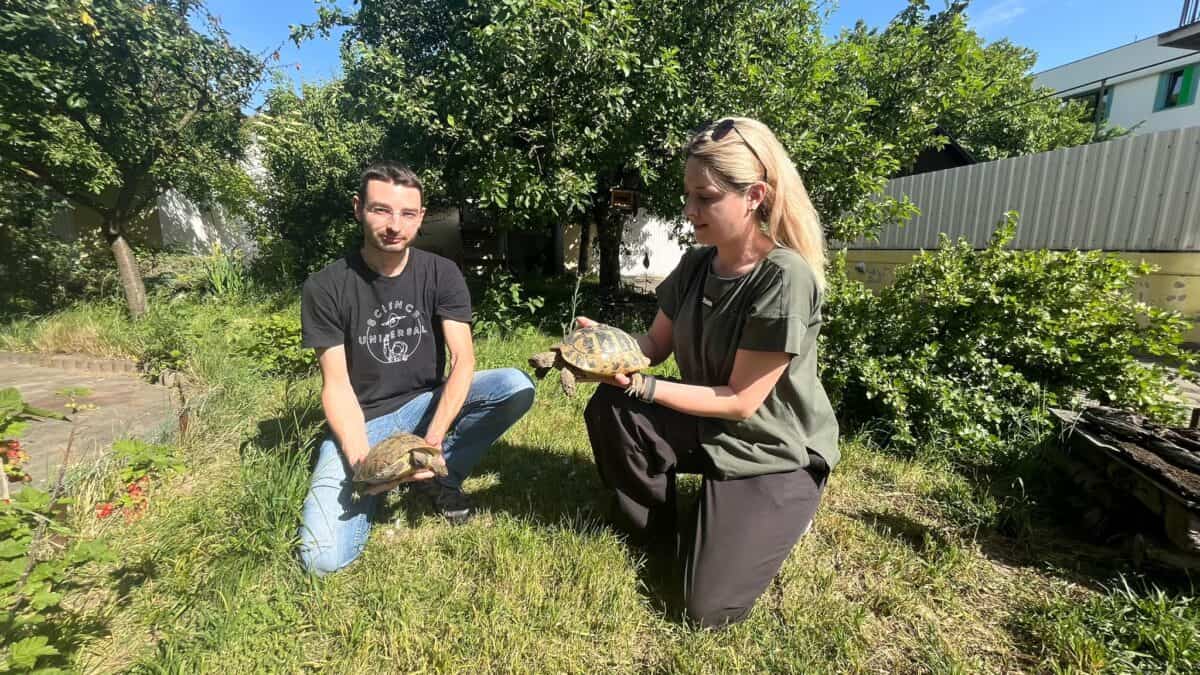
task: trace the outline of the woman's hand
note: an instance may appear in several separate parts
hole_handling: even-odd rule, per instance
[[[574,324],[580,328],[587,328],[599,325],[599,322],[593,320],[589,318],[582,316],[577,316],[574,320]]]

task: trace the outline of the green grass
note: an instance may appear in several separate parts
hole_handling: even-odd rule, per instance
[[[296,531],[308,479],[308,459],[321,431],[318,377],[291,383],[259,375],[230,337],[250,317],[290,305],[275,298],[234,305],[184,300],[131,328],[112,305],[83,306],[43,320],[0,328],[3,348],[56,349],[135,355],[164,335],[184,336],[186,369],[193,377],[191,430],[176,445],[188,468],[152,489],[148,515],[134,523],[94,519],[91,506],[114,488],[113,467],[80,472],[73,522],[88,536],[105,539],[119,554],[119,563],[96,572],[69,597],[81,637],[74,667],[93,672],[685,672],[931,672],[1098,671],[1125,663],[1148,669],[1194,658],[1195,643],[1177,635],[1200,627],[1194,598],[1099,587],[1095,570],[1116,570],[1110,551],[1089,549],[1050,524],[1035,519],[1020,540],[987,529],[996,509],[967,479],[941,465],[896,458],[851,437],[811,533],[801,541],[747,622],[725,631],[701,631],[684,624],[669,603],[672,577],[664,560],[648,559],[604,524],[604,500],[584,430],[581,412],[594,385],[582,385],[579,398],[566,399],[552,377],[540,383],[534,408],[493,449],[466,485],[480,511],[468,525],[453,528],[404,496],[393,498],[379,518],[363,557],[346,569],[321,580],[305,576],[295,559]],[[532,330],[477,342],[479,368],[518,365],[557,336]],[[1127,637],[1140,631],[1163,646],[1153,651]]]

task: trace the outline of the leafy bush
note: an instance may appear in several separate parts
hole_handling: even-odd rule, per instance
[[[1153,586],[1141,592],[1133,590],[1123,578],[1119,587],[1104,595],[1080,602],[1072,598],[1060,598],[1031,609],[1021,619],[1026,629],[1043,643],[1047,664],[1056,672],[1103,672],[1108,673],[1151,672],[1200,672],[1200,599],[1193,596],[1172,596]]]
[[[60,205],[51,196],[23,186],[0,181],[0,251],[6,252],[0,259],[0,314],[9,315],[41,314],[85,297],[93,297],[106,289],[114,291],[119,288],[112,256],[107,253],[95,230],[71,242],[62,241],[52,230],[50,216]]]
[[[910,455],[920,448],[959,462],[990,462],[1008,450],[1023,448],[1048,427],[1047,406],[1071,406],[1081,395],[1144,412],[1158,419],[1178,418],[1182,411],[1172,398],[1166,367],[1139,363],[1134,354],[1146,354],[1187,364],[1195,359],[1179,347],[1188,323],[1175,313],[1153,308],[1133,299],[1134,280],[1152,271],[1101,252],[1014,251],[1005,248],[1015,234],[1016,216],[1009,212],[986,249],[975,251],[966,241],[953,244],[944,236],[939,250],[918,255],[911,264],[898,268],[895,283],[875,297],[862,284],[846,279],[843,257],[833,262],[823,340],[822,379],[842,418],[849,426],[865,428],[884,443]]]
[[[296,377],[307,375],[313,371],[316,364],[311,350],[302,346],[301,325],[300,319],[293,312],[282,312],[267,316],[254,322],[252,328],[240,342],[238,350],[253,361],[257,370],[265,375],[278,375]]]
[[[256,236],[260,249],[268,252],[266,264],[273,272],[283,262],[287,281],[298,282],[345,253],[360,239],[361,228],[354,220],[350,199],[357,189],[358,176],[368,158],[378,157],[382,131],[351,113],[354,101],[347,96],[342,83],[337,81],[324,85],[304,85],[299,96],[290,84],[279,84],[267,93],[264,113],[257,116],[252,127],[263,152],[263,163],[269,179],[262,207],[261,227]]]
[[[492,271],[484,283],[482,295],[474,310],[474,333],[480,336],[501,336],[509,334],[524,326],[533,328],[538,310],[544,305],[544,299],[540,296],[529,295],[520,282],[516,281],[507,271],[497,269]]]

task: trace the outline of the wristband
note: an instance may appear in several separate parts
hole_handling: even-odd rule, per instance
[[[648,403],[653,403],[656,386],[656,378],[651,375],[641,375],[640,378],[635,378],[626,391],[627,396],[634,397],[643,402]]]

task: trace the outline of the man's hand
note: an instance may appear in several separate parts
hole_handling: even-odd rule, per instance
[[[407,478],[392,482],[375,486],[370,488],[365,491],[366,494],[377,494],[389,491],[404,483],[433,479],[435,475],[432,471],[424,470],[415,473]],[[441,452],[444,434],[430,431],[424,437],[425,443],[431,447],[437,448]]]
[[[431,471],[426,470],[419,471],[406,478],[388,483],[377,485],[365,490],[365,494],[373,495],[389,491],[404,483],[433,479],[436,475]]]
[[[343,449],[343,453],[346,458],[347,462],[352,470],[368,456],[369,452],[369,448],[357,449],[347,447]]]

